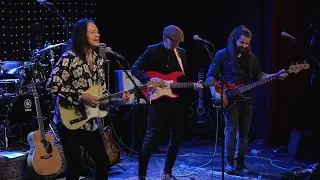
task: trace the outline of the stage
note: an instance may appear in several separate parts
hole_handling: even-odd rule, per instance
[[[288,175],[292,174],[291,178],[294,178],[293,171],[297,172],[297,168],[306,169],[316,162],[312,161],[295,160],[295,156],[284,147],[277,149],[268,148],[263,145],[263,141],[251,142],[248,148],[248,154],[246,160],[247,167],[254,172],[248,175],[229,175],[225,174],[223,178],[232,180],[237,179],[285,179]],[[221,179],[221,147],[218,142],[216,147],[214,141],[200,141],[195,140],[187,142],[183,142],[172,174],[179,180],[184,180],[199,179],[203,180],[210,179]],[[24,151],[20,150],[4,151],[0,151],[0,180],[6,180],[53,179],[64,180],[66,165],[61,147],[57,143],[57,147],[63,158],[63,164],[58,174],[50,176],[43,176],[31,175],[27,173],[29,171],[26,166],[26,162],[28,154],[28,150]],[[109,174],[109,179],[118,180],[122,179],[131,180],[136,179],[137,175],[138,162],[136,152],[127,148],[123,145],[119,145],[122,149],[120,163],[111,167]],[[148,171],[148,180],[159,179],[161,175],[164,166],[166,146],[160,145],[151,158]],[[83,155],[84,169],[83,179],[93,179],[92,176],[94,173],[92,163],[88,161],[84,153]],[[252,154],[250,150],[258,150],[259,154]]]

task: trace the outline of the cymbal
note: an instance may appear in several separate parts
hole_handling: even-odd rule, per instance
[[[0,80],[0,84],[3,83],[17,83],[21,80],[19,79],[15,78],[17,79],[4,79]]]
[[[65,41],[64,43],[54,44],[56,45],[50,45],[40,50],[36,51],[36,53],[40,53],[44,51],[49,50],[49,49],[57,47],[57,46],[66,45]]]
[[[0,69],[3,71],[5,71],[19,67],[24,65],[27,64],[32,63],[29,61],[0,61]]]

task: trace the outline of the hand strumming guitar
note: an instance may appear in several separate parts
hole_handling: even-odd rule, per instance
[[[215,102],[220,102],[221,100],[221,94],[216,92],[212,92],[215,94],[212,94],[213,99],[214,97]],[[227,99],[224,93],[223,94],[223,101],[226,101]]]

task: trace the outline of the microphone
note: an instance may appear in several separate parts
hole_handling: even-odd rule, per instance
[[[36,1],[42,4],[49,5],[53,5],[53,3],[48,2],[45,0],[38,0]]]
[[[118,53],[114,51],[113,51],[111,47],[106,47],[105,50],[106,53],[108,53],[112,54],[117,57],[123,60],[125,60],[125,58],[121,55]]]
[[[212,43],[202,38],[197,35],[194,35],[193,38],[194,40],[203,42],[209,44],[213,45],[212,44]]]
[[[99,49],[99,53],[103,59],[107,59],[106,56],[106,44],[104,43],[100,43]]]
[[[285,37],[293,41],[293,42],[297,41],[295,42],[299,42],[297,39],[290,35],[285,32],[281,32],[281,36]]]

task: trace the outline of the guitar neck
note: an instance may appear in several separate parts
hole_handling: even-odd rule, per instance
[[[120,91],[122,92],[119,92],[112,94],[104,96],[103,97],[98,100],[100,101],[105,101],[109,102],[114,100],[114,99],[122,97],[122,96],[125,91]],[[131,94],[137,92],[137,89],[135,88],[131,88],[133,89],[125,90],[127,91]],[[138,88],[141,89],[141,90],[146,88],[147,86],[148,85],[143,85]]]
[[[40,103],[38,95],[36,91],[35,87],[31,87],[33,88],[33,92],[35,103],[37,116],[38,120],[38,124],[40,132],[40,135],[41,139],[45,139],[45,130],[43,122],[43,120],[42,116]]]
[[[193,87],[195,83],[193,82],[181,82],[177,83],[170,83],[169,86],[171,88],[193,88]],[[210,82],[199,82],[201,83],[203,87],[215,86],[216,83]]]
[[[241,93],[248,91],[259,86],[271,81],[278,79],[279,75],[280,74],[277,74],[273,75],[267,78],[260,80],[244,86],[239,86],[241,87],[237,88],[240,92]]]

